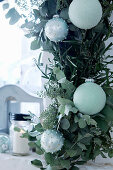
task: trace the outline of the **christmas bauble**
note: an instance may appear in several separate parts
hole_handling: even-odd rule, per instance
[[[56,111],[53,107],[53,110],[51,105],[50,105],[48,110],[45,110],[45,111],[41,113],[40,118],[41,125],[42,125],[44,129],[54,129],[56,126],[57,120],[57,116]]]
[[[69,12],[69,17],[72,23],[77,27],[83,29],[90,29],[94,27],[100,22],[102,15],[102,7],[99,1],[97,0],[73,0],[71,4],[70,3]]]
[[[63,146],[64,140],[63,136],[58,131],[54,130],[47,130],[42,134],[41,139],[41,146],[48,154],[48,152],[53,153],[58,151],[61,150],[62,146]]]
[[[54,18],[50,20],[46,23],[45,29],[45,33],[48,38],[52,41],[54,42],[58,42],[63,40],[67,37],[68,33],[68,27],[66,22],[61,18],[58,17],[60,16],[55,15],[57,16],[52,17]]]
[[[6,153],[4,152],[8,151],[9,147],[9,138],[5,135],[0,135],[0,153]]]
[[[88,115],[92,115],[98,113],[104,108],[106,101],[106,95],[104,91],[100,86],[95,83],[91,82],[87,81],[89,82],[85,81],[87,82],[79,86],[76,90],[74,94],[73,100],[75,105],[81,113],[88,114]]]

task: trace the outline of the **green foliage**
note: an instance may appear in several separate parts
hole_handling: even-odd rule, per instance
[[[102,113],[105,117],[105,120],[109,122],[112,121],[113,121],[113,110],[110,106],[106,105],[102,112]]]
[[[57,109],[55,105],[49,105],[49,106],[46,110],[41,113],[40,118],[41,123],[44,129],[54,129],[56,127],[57,121]]]
[[[39,168],[42,168],[43,166],[41,161],[34,159],[36,160],[31,161],[32,164]]]
[[[14,127],[14,131],[20,132],[22,130],[20,128],[16,127]]]
[[[12,25],[13,25],[17,22],[18,22],[21,17],[18,12],[17,12],[15,8],[11,8],[5,16],[7,17],[5,18],[10,18],[9,24]]]
[[[32,41],[31,45],[31,49],[34,50],[39,49],[40,48],[40,44],[39,44],[38,40],[33,40],[35,41]]]
[[[48,80],[44,87],[45,87],[44,95],[46,95],[51,98],[53,103],[55,103],[54,108],[51,104],[41,115],[41,124],[36,125],[33,130],[35,140],[37,141],[29,143],[30,147],[35,147],[38,155],[44,154],[46,162],[53,170],[59,169],[78,170],[78,166],[85,163],[89,160],[94,160],[99,154],[105,158],[104,153],[108,153],[109,158],[113,157],[113,142],[110,134],[113,123],[113,92],[112,88],[113,82],[113,71],[110,70],[108,66],[113,63],[113,56],[107,55],[107,53],[113,45],[113,43],[109,43],[106,47],[106,39],[113,37],[113,25],[109,18],[113,9],[113,0],[100,0],[103,8],[103,16],[99,24],[95,27],[89,30],[82,30],[74,26],[69,20],[68,11],[69,6],[72,0],[47,0],[38,8],[32,10],[34,17],[30,22],[25,15],[25,21],[21,27],[27,30],[28,34],[24,35],[29,38],[33,37],[34,39],[31,43],[31,49],[35,50],[43,47],[43,51],[48,51],[54,55],[54,62],[50,62],[46,67],[45,70],[42,70],[41,53],[37,62],[35,59],[35,64],[42,73],[44,78]],[[91,116],[80,113],[77,108],[75,108],[73,101],[73,94],[76,88],[83,83],[85,78],[94,78],[96,83],[101,84],[107,96],[107,100],[105,108],[98,114]],[[56,43],[52,42],[46,37],[44,29],[47,22],[57,14],[67,22],[69,28],[69,32],[67,37],[64,41]],[[54,128],[59,130],[63,135],[64,139],[64,145],[61,151],[53,154],[49,153],[45,153],[40,144],[40,136],[43,131],[49,128]],[[10,24],[16,23],[21,17],[15,9],[11,8],[5,16],[10,19]],[[41,169],[44,169],[41,162],[37,160],[35,160],[31,163]],[[8,8],[8,5],[3,5],[4,9]],[[29,138],[29,133],[24,134]],[[40,20],[40,22],[36,21]]]
[[[44,153],[43,149],[41,149],[41,145],[37,144],[37,142],[29,142],[30,149],[31,148],[33,148],[31,149],[36,148],[36,153],[39,155],[43,155]]]
[[[9,3],[5,3],[4,5],[3,3],[3,10],[5,10],[9,8]]]
[[[70,125],[69,121],[67,120],[69,119],[63,118],[61,121],[61,128],[65,130],[69,129]]]

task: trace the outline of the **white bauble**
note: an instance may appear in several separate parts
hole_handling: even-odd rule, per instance
[[[95,83],[91,82],[87,82],[79,86],[76,90],[74,94],[73,100],[75,105],[81,113],[88,114],[88,115],[92,115],[100,112],[104,107],[106,103],[106,95],[104,91],[101,87],[102,86],[100,86]]]
[[[73,0],[71,4],[70,3],[69,12],[69,17],[72,23],[77,27],[83,29],[90,29],[94,27],[100,22],[102,15],[102,7],[99,1],[97,0]]]
[[[48,38],[52,41],[55,42],[59,42],[63,40],[67,37],[68,33],[68,27],[66,22],[61,18],[60,19],[58,15],[57,15],[52,18],[54,19],[49,20],[46,24],[45,29],[45,33]]]
[[[62,147],[64,143],[64,138],[63,137],[58,131],[54,130],[47,130],[42,134],[41,139],[41,146],[48,154],[48,152],[53,153],[58,151],[61,150]]]

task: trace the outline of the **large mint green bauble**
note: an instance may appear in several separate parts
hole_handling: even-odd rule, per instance
[[[102,15],[102,7],[99,1],[97,0],[73,0],[71,4],[70,3],[69,12],[69,17],[72,23],[77,27],[83,29],[90,29],[94,27],[100,22]]]
[[[58,131],[54,130],[47,130],[42,134],[41,139],[41,146],[45,151],[45,152],[49,153],[47,152],[53,153],[58,151],[61,150],[62,147],[64,143],[64,138],[63,137]]]
[[[100,86],[95,83],[91,82],[87,82],[79,86],[76,90],[74,94],[73,100],[75,105],[81,113],[88,114],[88,115],[92,115],[100,112],[104,107],[106,103],[106,95],[104,91]]]

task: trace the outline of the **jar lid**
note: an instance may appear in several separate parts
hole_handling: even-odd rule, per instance
[[[29,114],[15,113],[10,113],[10,118],[11,120],[20,121],[26,121],[31,120],[30,117],[30,115]]]

